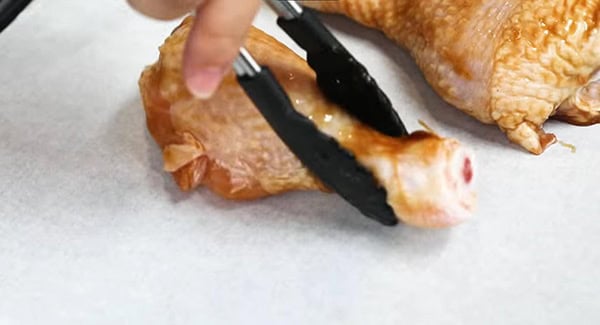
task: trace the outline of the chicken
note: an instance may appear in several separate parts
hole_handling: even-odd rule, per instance
[[[161,48],[158,62],[144,70],[139,81],[149,131],[163,151],[165,171],[171,172],[181,189],[188,190],[204,185],[225,198],[240,200],[254,199],[294,190],[328,190],[325,186],[305,168],[273,131],[239,85],[234,75],[230,73],[210,100],[201,100],[193,97],[187,90],[182,79],[182,54],[192,18],[187,18],[172,34]],[[317,86],[315,75],[306,62],[280,43],[257,29],[252,28],[245,46],[260,63],[268,66],[285,89],[296,109],[314,122],[321,131],[333,137],[373,174],[378,183],[386,189],[387,201],[401,220],[408,224],[420,227],[444,227],[456,224],[470,216],[475,206],[474,171],[472,154],[455,140],[442,138],[434,134],[420,131],[403,138],[394,138],[383,135],[367,127],[324,98]]]
[[[600,74],[596,73],[600,65],[600,1],[595,0],[338,0],[334,1],[304,1],[303,4],[327,12],[344,14],[367,26],[379,29],[410,52],[430,84],[446,101],[484,123],[497,124],[509,139],[535,154],[541,154],[545,148],[556,141],[555,135],[543,132],[543,123],[551,117],[578,125],[588,125],[600,122]]]

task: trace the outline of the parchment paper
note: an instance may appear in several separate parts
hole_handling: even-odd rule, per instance
[[[478,159],[479,208],[473,221],[449,230],[424,231],[406,227],[385,228],[365,218],[336,196],[319,193],[295,193],[253,202],[232,203],[203,190],[184,195],[162,169],[161,154],[147,132],[136,82],[143,67],[158,59],[158,47],[179,21],[159,22],[137,15],[122,1],[36,0],[0,38],[0,324],[599,324],[600,315],[600,127],[581,128],[551,121],[546,128],[577,148],[576,154],[557,144],[538,158],[510,144],[496,127],[482,125],[443,102],[427,85],[407,54],[378,33],[366,29],[338,16],[324,18],[345,45],[366,65],[395,104],[411,131],[421,128],[417,122],[421,118],[442,135],[456,137],[474,149]],[[264,7],[255,23],[288,44],[292,43],[275,24],[273,14]]]

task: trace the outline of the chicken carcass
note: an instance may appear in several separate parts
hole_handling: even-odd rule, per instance
[[[498,125],[507,135],[509,139],[535,154],[541,154],[547,146],[556,141],[555,135],[543,132],[543,123],[552,117],[577,125],[588,125],[600,122],[600,40],[600,0],[341,0],[331,1],[302,1],[306,5],[327,12],[344,14],[367,26],[379,29],[410,52],[430,84],[446,101],[483,122]]]
[[[192,18],[187,18],[161,46],[159,61],[143,71],[139,82],[149,130],[163,151],[165,170],[172,173],[179,186],[184,190],[190,190],[202,185],[229,199],[254,199],[294,190],[327,190],[325,186],[309,172],[277,136],[239,85],[234,74],[229,74],[211,99],[201,100],[193,97],[185,87],[182,77],[182,55]],[[434,134],[418,131],[405,138],[394,138],[383,135],[360,123],[324,97],[317,87],[315,75],[306,62],[273,38],[254,28],[250,32],[246,46],[259,63],[267,65],[284,88],[298,111],[311,119],[321,131],[333,137],[373,174],[378,183],[386,189],[388,202],[398,217],[405,223],[421,227],[443,227],[456,224],[468,217],[474,208],[476,196],[473,184],[472,155],[455,140],[442,138]]]

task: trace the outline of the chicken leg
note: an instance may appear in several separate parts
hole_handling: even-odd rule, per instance
[[[190,28],[192,18],[188,18],[167,40],[160,50],[159,61],[143,71],[139,83],[150,132],[163,151],[165,171],[171,172],[182,190],[191,190],[203,184],[223,197],[234,199],[254,199],[294,190],[326,190],[322,183],[308,171],[277,136],[241,88],[233,74],[229,74],[211,99],[201,100],[192,96],[185,87],[181,73],[183,50]],[[475,202],[473,157],[458,141],[419,131],[402,138],[392,138],[379,133],[356,120],[325,98],[317,87],[316,76],[305,61],[271,37],[253,27],[245,45],[258,62],[269,67],[288,94],[295,108],[313,121],[321,131],[334,138],[371,172],[379,184],[387,190],[387,201],[399,218],[407,224],[422,227],[443,227],[457,224],[471,215]]]

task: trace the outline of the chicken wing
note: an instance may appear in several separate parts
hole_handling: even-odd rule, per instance
[[[600,1],[596,0],[339,0],[335,1],[303,1],[304,4],[327,12],[342,13],[367,26],[378,29],[410,51],[429,83],[446,101],[483,122],[498,125],[507,135],[509,139],[535,154],[541,154],[547,146],[556,141],[555,135],[543,132],[543,123],[552,116],[573,124],[586,125],[600,122],[600,82],[596,73],[600,66]]]
[[[238,84],[234,75],[230,73],[210,100],[201,100],[193,97],[187,90],[182,79],[182,55],[192,18],[188,18],[172,34],[161,48],[158,62],[144,70],[139,82],[150,133],[163,150],[165,170],[172,173],[179,186],[186,191],[203,185],[228,199],[254,199],[294,190],[328,190],[319,180],[309,172],[277,136]],[[473,183],[474,169],[472,155],[455,140],[420,131],[405,138],[394,138],[383,135],[367,127],[324,98],[317,86],[315,74],[303,59],[265,33],[253,28],[245,45],[259,63],[269,66],[290,97],[296,109],[314,122],[321,131],[333,137],[368,169],[387,192],[387,201],[401,220],[408,224],[423,227],[443,227],[456,224],[471,215],[476,199]]]

